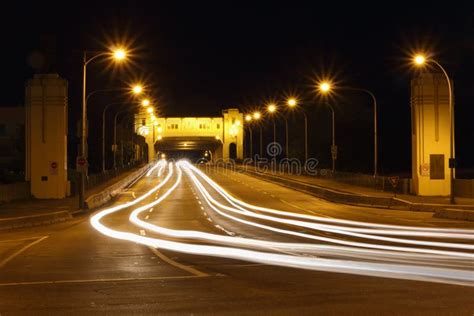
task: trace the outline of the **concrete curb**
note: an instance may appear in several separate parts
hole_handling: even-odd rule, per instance
[[[134,172],[128,176],[109,187],[100,192],[90,196],[85,200],[87,209],[93,209],[99,207],[103,205],[109,201],[119,193],[126,187],[128,186],[144,174],[149,168],[151,164],[147,164],[147,165]]]
[[[5,230],[37,226],[46,225],[59,222],[66,221],[72,219],[72,215],[67,211],[58,211],[56,212],[52,212],[41,214],[25,216],[9,218],[0,219],[0,231]]]
[[[299,191],[333,202],[351,205],[390,209],[396,209],[413,211],[432,212],[440,212],[448,209],[452,207],[451,205],[419,203],[415,203],[395,197],[383,197],[353,194],[299,181],[289,179],[267,174],[242,169],[240,172],[252,176],[280,185]],[[464,211],[470,213],[474,213],[474,205],[457,205],[460,212]],[[456,215],[456,219],[464,218],[465,216]]]
[[[474,223],[474,211],[465,210],[461,209],[441,209],[443,210],[438,210],[434,213],[433,217],[459,220],[468,221],[473,221]]]

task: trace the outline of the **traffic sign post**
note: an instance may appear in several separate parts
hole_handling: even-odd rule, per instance
[[[87,160],[84,158],[86,157],[78,156],[76,160],[76,169],[77,171],[82,173],[86,173],[87,167]]]

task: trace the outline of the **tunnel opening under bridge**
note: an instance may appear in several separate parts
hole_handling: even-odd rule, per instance
[[[211,161],[222,158],[223,145],[220,139],[213,137],[162,137],[161,139],[155,142],[155,151],[158,158],[163,157],[169,159],[187,159],[194,163],[197,163]]]

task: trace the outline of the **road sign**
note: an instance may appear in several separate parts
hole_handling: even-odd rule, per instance
[[[393,188],[396,188],[398,185],[400,179],[399,176],[392,176],[388,178]]]
[[[50,164],[50,174],[53,175],[57,175],[58,173],[58,162],[56,161],[52,161]]]
[[[430,164],[427,163],[423,163],[421,166],[421,175],[424,176],[429,176],[430,174]]]
[[[85,172],[87,169],[87,160],[84,158],[86,157],[78,156],[76,160],[76,170],[80,172]]]

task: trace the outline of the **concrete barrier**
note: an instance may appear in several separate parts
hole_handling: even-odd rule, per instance
[[[448,209],[443,209],[435,211],[433,217],[459,220],[470,221],[474,221],[474,211],[459,209],[454,209],[446,208]]]
[[[103,205],[109,201],[126,187],[135,181],[140,177],[150,168],[151,164],[145,166],[134,172],[128,176],[109,187],[100,192],[90,196],[86,200],[86,208],[91,209],[96,208]]]

